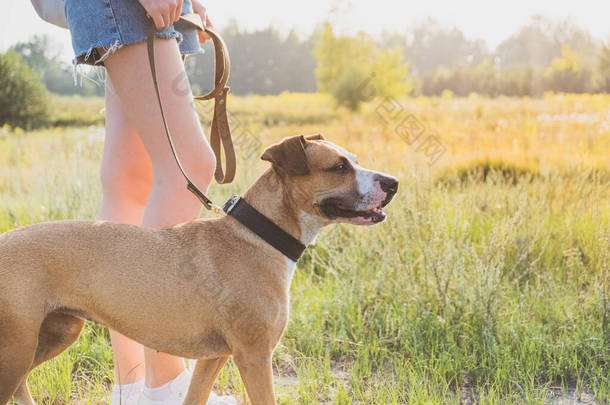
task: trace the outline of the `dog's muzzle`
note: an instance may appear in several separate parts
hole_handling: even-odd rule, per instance
[[[359,206],[358,202],[362,197],[351,199],[344,197],[331,197],[327,198],[320,203],[320,208],[323,214],[329,219],[359,225],[370,225],[379,223],[385,220],[386,216],[382,208],[388,204],[396,194],[398,187],[398,180],[392,176],[378,175],[375,180],[380,187],[376,189],[386,195],[376,198],[373,203],[363,209]]]

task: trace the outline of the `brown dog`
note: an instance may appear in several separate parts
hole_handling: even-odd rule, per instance
[[[223,218],[198,220],[159,230],[99,221],[61,221],[38,224],[13,230],[0,236],[0,405],[6,404],[13,394],[20,405],[35,405],[27,389],[27,377],[33,368],[64,351],[78,338],[85,319],[96,321],[158,351],[198,360],[184,404],[205,404],[221,367],[232,354],[253,405],[276,405],[272,383],[272,353],[288,321],[290,283],[296,264],[229,215]],[[273,164],[243,196],[247,202],[305,245],[312,243],[322,227],[335,221],[365,225],[380,222],[386,217],[381,208],[390,201],[397,189],[397,179],[358,166],[354,156],[317,135],[290,137],[266,149],[261,158]]]

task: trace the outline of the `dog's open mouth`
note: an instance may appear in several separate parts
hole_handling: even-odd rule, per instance
[[[373,224],[381,222],[386,219],[386,215],[382,209],[382,205],[362,211],[358,211],[341,204],[339,201],[332,199],[327,199],[322,203],[320,207],[325,216],[331,219],[360,225]]]

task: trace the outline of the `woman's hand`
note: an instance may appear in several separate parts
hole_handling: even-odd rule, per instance
[[[206,9],[203,5],[200,0],[192,0],[193,11],[201,17],[202,22],[205,27],[211,27],[213,26],[210,20],[207,15]],[[203,31],[198,31],[199,39],[199,43],[203,43],[210,39],[211,39],[209,35]]]
[[[147,12],[147,16],[153,19],[156,27],[159,30],[168,28],[179,19],[182,11],[182,6],[183,0],[138,0]]]

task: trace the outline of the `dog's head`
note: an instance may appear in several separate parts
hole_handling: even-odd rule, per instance
[[[328,220],[350,223],[358,225],[370,225],[384,221],[386,216],[382,208],[390,202],[398,189],[398,180],[391,176],[359,166],[355,156],[342,148],[327,141],[319,134],[305,136],[301,135],[286,138],[280,142],[267,148],[261,158],[272,163],[272,168],[284,182],[286,191],[301,210]]]

